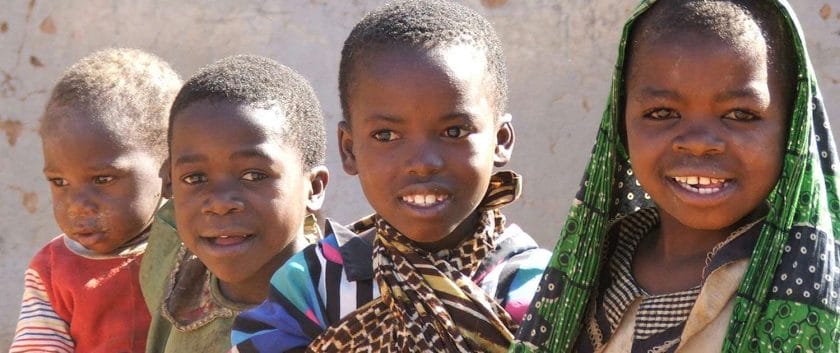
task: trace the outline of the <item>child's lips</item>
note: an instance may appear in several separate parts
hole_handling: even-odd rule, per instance
[[[414,209],[419,210],[431,211],[444,205],[452,198],[452,194],[445,188],[439,184],[427,183],[422,184],[415,184],[402,189],[399,193],[398,200],[402,203]]]
[[[248,240],[252,235],[248,235],[236,236],[224,236],[209,238],[205,238],[209,241],[215,245],[222,246],[232,246],[240,244]]]
[[[449,195],[445,194],[429,193],[419,193],[417,194],[411,194],[402,196],[401,199],[404,202],[410,205],[417,207],[433,207],[444,202],[449,199]]]
[[[687,191],[694,192],[701,194],[713,194],[721,191],[731,180],[720,178],[700,176],[690,175],[692,176],[676,176],[672,178],[675,182]]]
[[[684,174],[677,176],[666,177],[678,196],[683,202],[697,206],[705,207],[717,205],[730,195],[736,186],[735,179],[703,176],[702,174],[695,174],[691,175]]]
[[[86,240],[93,241],[100,238],[104,237],[105,233],[106,232],[102,231],[91,230],[89,231],[77,231],[73,232],[73,236],[74,235],[76,239],[78,239],[82,241]]]
[[[81,238],[87,238],[106,233],[108,231],[105,229],[101,229],[100,227],[87,225],[85,226],[78,226],[74,228],[71,232],[74,236]]]
[[[254,235],[252,232],[238,230],[238,231],[216,230],[199,235],[201,240],[215,247],[233,247],[244,243],[251,239]]]

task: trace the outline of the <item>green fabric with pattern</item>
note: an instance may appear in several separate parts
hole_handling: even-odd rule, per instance
[[[840,343],[840,249],[836,236],[840,231],[836,168],[840,168],[835,151],[835,146],[800,26],[789,4],[782,0],[767,0],[776,4],[793,34],[790,40],[796,51],[798,74],[797,88],[781,177],[767,198],[770,209],[744,278],[738,290],[734,309],[723,348],[723,352],[838,352]],[[648,0],[641,2],[625,25],[608,103],[600,125],[593,154],[537,294],[511,348],[511,352],[570,352],[578,336],[588,303],[595,291],[603,259],[605,239],[610,221],[644,207],[654,206],[646,193],[639,188],[629,164],[629,157],[621,141],[618,128],[623,73],[628,35],[636,19],[655,2]]]

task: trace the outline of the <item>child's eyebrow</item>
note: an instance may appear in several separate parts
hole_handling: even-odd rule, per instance
[[[651,99],[664,99],[676,101],[681,101],[683,98],[679,93],[672,90],[664,89],[657,88],[649,86],[644,86],[640,91],[634,98],[635,100],[639,101]]]
[[[117,163],[120,161],[112,161],[90,167],[86,169],[85,173],[94,173],[119,172],[129,170],[130,166],[126,163]],[[46,166],[43,170],[43,174],[60,174],[62,171],[51,166]]]
[[[190,164],[193,163],[205,162],[209,159],[207,157],[203,155],[193,154],[189,154],[180,157],[176,159],[174,165]]]
[[[400,123],[404,122],[404,119],[400,117],[391,115],[378,114],[374,114],[364,118],[366,119],[363,120],[370,122],[384,121],[394,123]]]
[[[439,120],[441,121],[464,120],[473,121],[479,119],[476,115],[469,112],[465,112],[457,111],[441,116]],[[398,124],[406,122],[402,117],[390,115],[380,114],[374,114],[367,117],[363,120],[370,122],[374,122],[383,121]]]
[[[59,172],[59,171],[51,167],[47,166],[48,167],[44,167],[42,171],[43,174],[58,174]]]
[[[443,116],[440,120],[442,121],[461,120],[474,121],[478,119],[478,116],[472,113],[468,112],[464,112],[458,111],[460,112],[454,112]]]
[[[751,99],[763,102],[770,99],[766,93],[766,92],[751,86],[726,91],[718,94],[714,97],[715,101],[719,102],[733,100],[743,98]]]
[[[229,158],[230,160],[239,159],[254,158],[263,159],[269,161],[273,161],[272,157],[267,154],[266,152],[261,149],[253,148],[248,148],[250,149],[245,149],[237,151],[231,154]]]

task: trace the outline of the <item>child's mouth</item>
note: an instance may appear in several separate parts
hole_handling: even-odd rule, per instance
[[[443,194],[413,194],[409,195],[405,195],[401,197],[402,201],[410,205],[418,207],[433,207],[447,200],[450,196]]]
[[[214,245],[221,246],[228,246],[240,244],[248,239],[253,235],[250,234],[245,234],[241,235],[224,235],[213,237],[208,237],[204,239]]]
[[[701,194],[711,194],[719,192],[726,186],[727,182],[725,179],[697,176],[677,176],[672,179],[685,190]]]

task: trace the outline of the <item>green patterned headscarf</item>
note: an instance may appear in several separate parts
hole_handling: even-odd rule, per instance
[[[838,243],[840,206],[835,172],[840,166],[822,100],[806,49],[803,34],[790,5],[785,0],[772,0],[793,35],[788,40],[796,52],[796,92],[781,176],[768,196],[769,212],[735,300],[735,305],[723,347],[723,352],[838,352],[840,340],[840,247]],[[511,352],[570,352],[579,334],[588,304],[596,290],[604,254],[607,231],[612,221],[637,210],[654,205],[636,181],[620,136],[620,100],[628,37],[634,23],[655,1],[647,0],[641,3],[625,25],[608,104],[602,118],[593,154],[539,289],[512,348]]]

